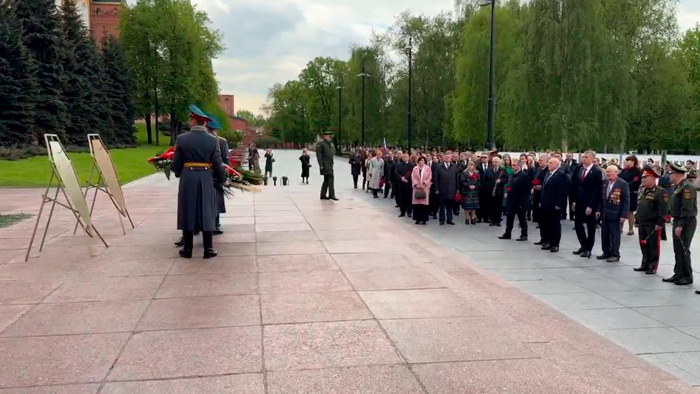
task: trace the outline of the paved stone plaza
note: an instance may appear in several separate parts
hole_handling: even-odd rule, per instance
[[[573,232],[566,230],[561,252],[555,256],[530,245],[497,240],[498,230],[484,226],[418,227],[397,217],[393,202],[352,190],[348,164],[336,163],[336,184],[340,202],[318,201],[319,178],[314,164],[310,186],[300,184],[299,151],[277,151],[274,174],[292,178],[290,187],[268,187],[259,195],[239,194],[229,202],[223,221],[226,234],[214,239],[220,255],[215,260],[177,259],[175,219],[177,182],[158,174],[127,186],[124,191],[136,228],[122,235],[116,213],[105,196],[99,196],[94,222],[111,247],[106,249],[93,239],[94,258],[89,258],[82,234],[72,236],[74,221],[63,209],[56,211],[43,253],[35,250],[26,264],[23,257],[34,222],[30,219],[0,232],[0,393],[46,394],[143,393],[189,394],[194,393],[446,393],[700,393],[700,367],[700,296],[631,270],[641,256],[632,237],[625,237],[622,264],[607,264],[570,255],[575,243]],[[37,212],[41,190],[0,190],[0,213]],[[664,244],[662,274],[669,273],[672,256]]]

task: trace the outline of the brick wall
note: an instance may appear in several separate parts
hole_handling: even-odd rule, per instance
[[[232,116],[235,115],[235,104],[234,95],[219,95],[218,102],[219,100],[219,105],[225,112],[228,116]]]
[[[99,2],[101,3],[92,2],[90,6],[90,26],[93,36],[99,45],[103,36],[107,34],[118,36],[119,32],[118,30],[119,18],[122,11],[122,5],[118,2],[111,3]]]

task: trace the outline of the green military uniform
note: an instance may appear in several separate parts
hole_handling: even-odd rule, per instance
[[[648,274],[655,274],[657,270],[660,257],[661,231],[665,224],[665,219],[668,210],[669,196],[667,192],[661,187],[656,185],[650,188],[642,188],[639,193],[637,210],[635,214],[635,218],[639,228],[639,234],[640,246],[642,253],[642,259],[641,266],[633,270],[637,271],[642,271]],[[649,166],[645,166],[643,173],[643,178],[649,177],[659,178],[659,174]]]
[[[693,273],[691,264],[690,247],[697,224],[696,218],[697,214],[697,191],[693,184],[686,179],[684,179],[675,186],[671,197],[670,212],[673,222],[673,243],[675,258],[674,276],[663,280],[667,282],[672,282],[678,285],[687,285],[693,283]],[[670,166],[672,172],[679,173],[686,173],[688,169],[675,163]],[[675,234],[677,228],[681,229],[680,237]]]
[[[329,199],[336,200],[334,185],[333,160],[333,152],[330,140],[324,139],[317,144],[316,151],[320,172],[323,177],[323,182],[320,197],[323,200]],[[332,135],[332,132],[326,132],[322,135]]]

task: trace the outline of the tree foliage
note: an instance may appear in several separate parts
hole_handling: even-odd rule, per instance
[[[495,142],[500,149],[544,149],[630,151],[664,150],[686,152],[700,148],[700,34],[698,27],[681,35],[677,28],[675,0],[532,0],[528,2],[509,0],[495,3]],[[365,79],[365,144],[378,145],[385,139],[392,145],[405,146],[407,142],[409,66],[408,47],[411,42],[412,141],[414,146],[446,146],[480,148],[485,147],[490,43],[490,6],[480,7],[478,0],[456,0],[454,9],[432,17],[402,13],[387,31],[373,36],[369,45],[352,47],[347,60],[319,58],[310,61],[295,80],[275,85],[270,89],[265,109],[269,116],[267,127],[275,137],[287,142],[307,142],[323,128],[337,129],[338,119],[342,121],[342,141],[348,144],[361,143],[362,78],[357,77],[363,69],[372,76]],[[342,108],[338,114],[338,93],[332,86],[342,80]]]
[[[147,126],[150,131],[150,114],[158,115],[165,113],[170,114],[172,143],[180,130],[182,123],[188,116],[188,105],[194,103],[216,104],[218,100],[218,86],[213,73],[212,59],[223,51],[222,37],[219,31],[211,28],[209,18],[205,12],[197,9],[189,0],[138,0],[135,5],[126,8],[120,21],[121,38],[127,54],[127,61],[135,71],[136,90],[136,105],[138,113],[147,120]]]

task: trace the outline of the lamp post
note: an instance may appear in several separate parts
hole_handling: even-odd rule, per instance
[[[489,63],[489,86],[488,95],[487,130],[487,148],[492,149],[494,146],[493,121],[494,115],[494,89],[495,67],[495,4],[495,0],[488,0],[479,4],[482,6],[491,6],[490,21],[490,32]]]
[[[338,141],[337,143],[340,150],[340,154],[342,157],[342,91],[343,87],[342,86],[338,86],[337,85],[336,90],[338,90]]]
[[[358,74],[357,77],[362,77],[362,81],[361,116],[361,145],[364,149],[365,143],[365,102],[364,104],[365,98],[365,78],[372,76],[365,72],[365,67],[362,67],[362,73]]]
[[[409,155],[412,147],[412,37],[409,36],[409,44],[407,48],[408,52],[408,89],[407,112],[407,141]]]

